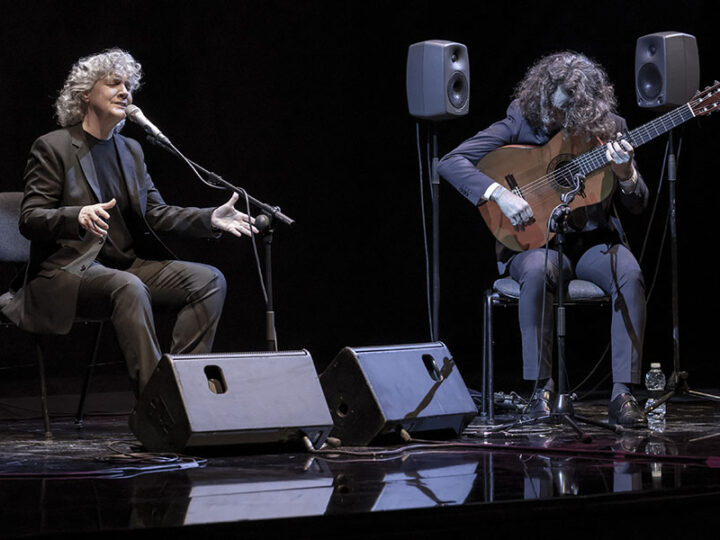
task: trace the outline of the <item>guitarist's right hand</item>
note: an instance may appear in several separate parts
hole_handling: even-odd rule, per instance
[[[499,185],[493,192],[490,197],[499,207],[502,212],[508,219],[516,231],[523,231],[527,225],[534,223],[535,219],[530,205],[523,198]]]

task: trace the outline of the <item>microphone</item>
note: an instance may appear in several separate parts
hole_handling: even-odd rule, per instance
[[[262,213],[255,218],[255,226],[259,231],[263,231],[270,226],[271,220],[266,214]]]
[[[125,109],[126,117],[143,128],[150,135],[165,145],[172,146],[170,140],[145,116],[140,108],[130,103]]]

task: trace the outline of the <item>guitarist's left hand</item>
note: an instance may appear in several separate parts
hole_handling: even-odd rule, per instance
[[[622,138],[622,133],[618,133],[618,139],[606,144],[606,157],[610,162],[612,171],[618,179],[622,181],[629,180],[634,175],[634,167],[633,162],[634,150],[632,146],[626,139]]]

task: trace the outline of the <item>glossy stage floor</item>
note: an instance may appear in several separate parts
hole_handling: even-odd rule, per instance
[[[562,425],[523,426],[491,433],[475,419],[460,439],[431,444],[413,442],[366,448],[341,448],[342,453],[311,454],[298,445],[222,450],[194,458],[143,454],[127,426],[127,416],[89,416],[80,429],[69,419],[53,419],[53,438],[46,441],[40,420],[2,421],[0,448],[0,537],[111,537],[259,538],[512,538],[519,533],[532,538],[640,538],[652,535],[695,534],[702,538],[717,537],[716,513],[720,499],[720,407],[718,403],[680,397],[671,401],[664,431],[634,430],[620,434],[594,427],[586,429],[592,440],[581,442],[574,431]],[[604,421],[607,412],[604,401],[588,401],[576,404],[576,411]],[[508,411],[497,420],[513,419]]]

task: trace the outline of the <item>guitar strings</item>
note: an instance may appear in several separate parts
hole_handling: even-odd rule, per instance
[[[601,145],[581,154],[547,174],[518,188],[524,198],[532,198],[535,205],[542,204],[548,201],[557,202],[558,193],[554,189],[550,191],[544,189],[549,185],[562,186],[562,182],[575,177],[576,174],[586,175],[605,166],[610,161],[605,152],[605,145]],[[645,143],[696,116],[695,111],[698,105],[719,91],[716,86],[706,89],[693,100],[682,106],[630,132],[625,138],[632,140],[634,146],[639,146]],[[716,103],[711,108],[717,108]]]
[[[540,178],[525,185],[523,191],[527,190],[531,193],[534,189],[543,187],[549,182],[555,181],[558,177],[563,178],[570,174],[581,173],[584,171],[591,172],[600,168],[609,162],[605,154],[605,145],[594,148],[576,157],[571,161],[548,174]],[[664,133],[689,119],[693,116],[688,104],[675,110],[653,121],[648,124],[630,132],[630,139],[635,139],[644,132],[649,132],[652,126],[655,130],[655,135],[646,134],[638,146]],[[672,116],[680,117],[670,123],[670,127],[662,131],[657,130],[655,127],[658,123],[664,123]],[[689,110],[690,115],[686,119],[682,113]]]
[[[605,145],[601,145],[581,154],[547,174],[522,186],[520,190],[523,197],[532,197],[536,200],[536,204],[557,198],[557,191],[541,192],[549,185],[561,186],[577,174],[586,175],[604,166],[610,162],[605,153]],[[638,146],[666,132],[693,117],[692,105],[689,103],[630,132],[628,139],[641,141]],[[656,129],[660,123],[664,129],[660,130]],[[539,197],[534,196],[540,190]],[[689,117],[685,117],[689,111]],[[698,99],[696,104],[702,100]],[[654,135],[650,132],[654,130]]]

